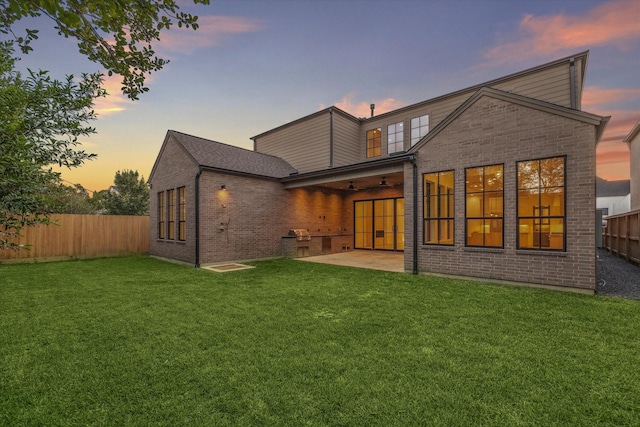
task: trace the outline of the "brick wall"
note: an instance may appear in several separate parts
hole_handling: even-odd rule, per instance
[[[420,271],[578,288],[595,289],[595,271],[594,217],[595,201],[595,126],[564,117],[485,96],[481,98],[419,150],[417,160],[419,176],[418,231],[418,259]],[[566,155],[566,252],[516,250],[516,178],[516,162]],[[504,163],[504,249],[465,248],[465,193],[464,168]],[[455,243],[453,247],[422,245],[423,221],[422,174],[455,169]],[[412,200],[411,168],[408,164],[405,171],[406,229],[405,269],[411,269],[412,231]]]
[[[198,171],[198,167],[182,148],[169,138],[160,157],[151,181],[150,198],[150,255],[173,259],[195,264],[195,177]],[[172,189],[177,190],[181,186],[185,187],[187,212],[186,225],[186,240],[183,242],[176,239],[172,240],[158,238],[158,192]],[[175,218],[178,219],[178,206],[176,201],[175,205],[176,211]]]

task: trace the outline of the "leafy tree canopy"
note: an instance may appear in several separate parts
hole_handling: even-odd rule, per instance
[[[101,75],[84,74],[78,79],[69,75],[64,81],[52,80],[45,71],[31,72],[26,77],[14,70],[13,50],[11,44],[5,42],[0,44],[0,247],[18,247],[9,241],[20,233],[21,227],[48,222],[48,215],[58,208],[50,190],[59,183],[59,173],[53,171],[51,165],[74,167],[95,156],[79,149],[78,137],[86,136],[96,132],[88,123],[96,118],[92,108],[94,99],[105,95],[101,85]]]
[[[52,20],[60,35],[77,39],[79,51],[89,59],[104,66],[109,75],[116,74],[122,76],[122,91],[132,100],[138,99],[138,95],[148,90],[144,85],[145,75],[162,69],[168,60],[157,57],[151,43],[160,40],[160,31],[174,26],[198,29],[198,17],[181,11],[175,0],[68,0],[64,1],[48,0],[0,0],[0,32],[12,36],[11,42],[17,44],[24,54],[32,51],[31,42],[38,38],[38,30],[27,29],[25,34],[15,34],[13,25],[21,19],[27,17],[46,17]],[[209,4],[209,0],[193,0],[194,4]]]
[[[144,177],[140,177],[138,171],[125,170],[116,172],[114,180],[114,185],[105,196],[103,202],[107,214],[116,215],[149,215],[149,190]]]

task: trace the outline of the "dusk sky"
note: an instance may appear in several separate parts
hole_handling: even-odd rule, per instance
[[[83,141],[84,150],[98,154],[98,158],[74,170],[63,170],[63,178],[93,191],[109,188],[117,170],[135,169],[147,179],[166,133],[170,129],[246,148],[252,148],[250,137],[332,105],[360,118],[369,115],[369,103],[375,103],[377,114],[445,94],[580,52],[590,50],[582,110],[612,117],[597,150],[597,174],[608,180],[629,179],[629,151],[623,140],[640,117],[640,0],[604,1],[520,1],[516,0],[402,1],[212,1],[210,6],[193,6],[182,0],[183,9],[199,15],[200,30],[172,29],[162,35],[155,52],[172,62],[148,79],[149,92],[133,103],[121,95],[118,77],[106,79],[109,97],[97,103],[97,134]],[[49,69],[54,77],[102,70],[77,53],[75,42],[57,35],[50,20],[22,21],[21,26],[40,28],[40,39],[33,44],[34,51],[21,59],[20,68]]]

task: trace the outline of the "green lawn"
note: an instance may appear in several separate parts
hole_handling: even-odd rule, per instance
[[[640,302],[495,285],[282,260],[255,263],[256,269],[221,274],[139,257],[38,264],[0,266],[0,425],[268,426],[385,426],[442,425],[549,426],[640,425]]]

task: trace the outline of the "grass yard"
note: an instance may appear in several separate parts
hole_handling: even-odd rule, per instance
[[[135,425],[176,426],[458,426],[479,425],[512,426],[640,426],[640,302],[486,284],[282,260],[259,262],[254,269],[221,274],[139,257],[39,264],[0,266],[0,425],[17,426]]]

